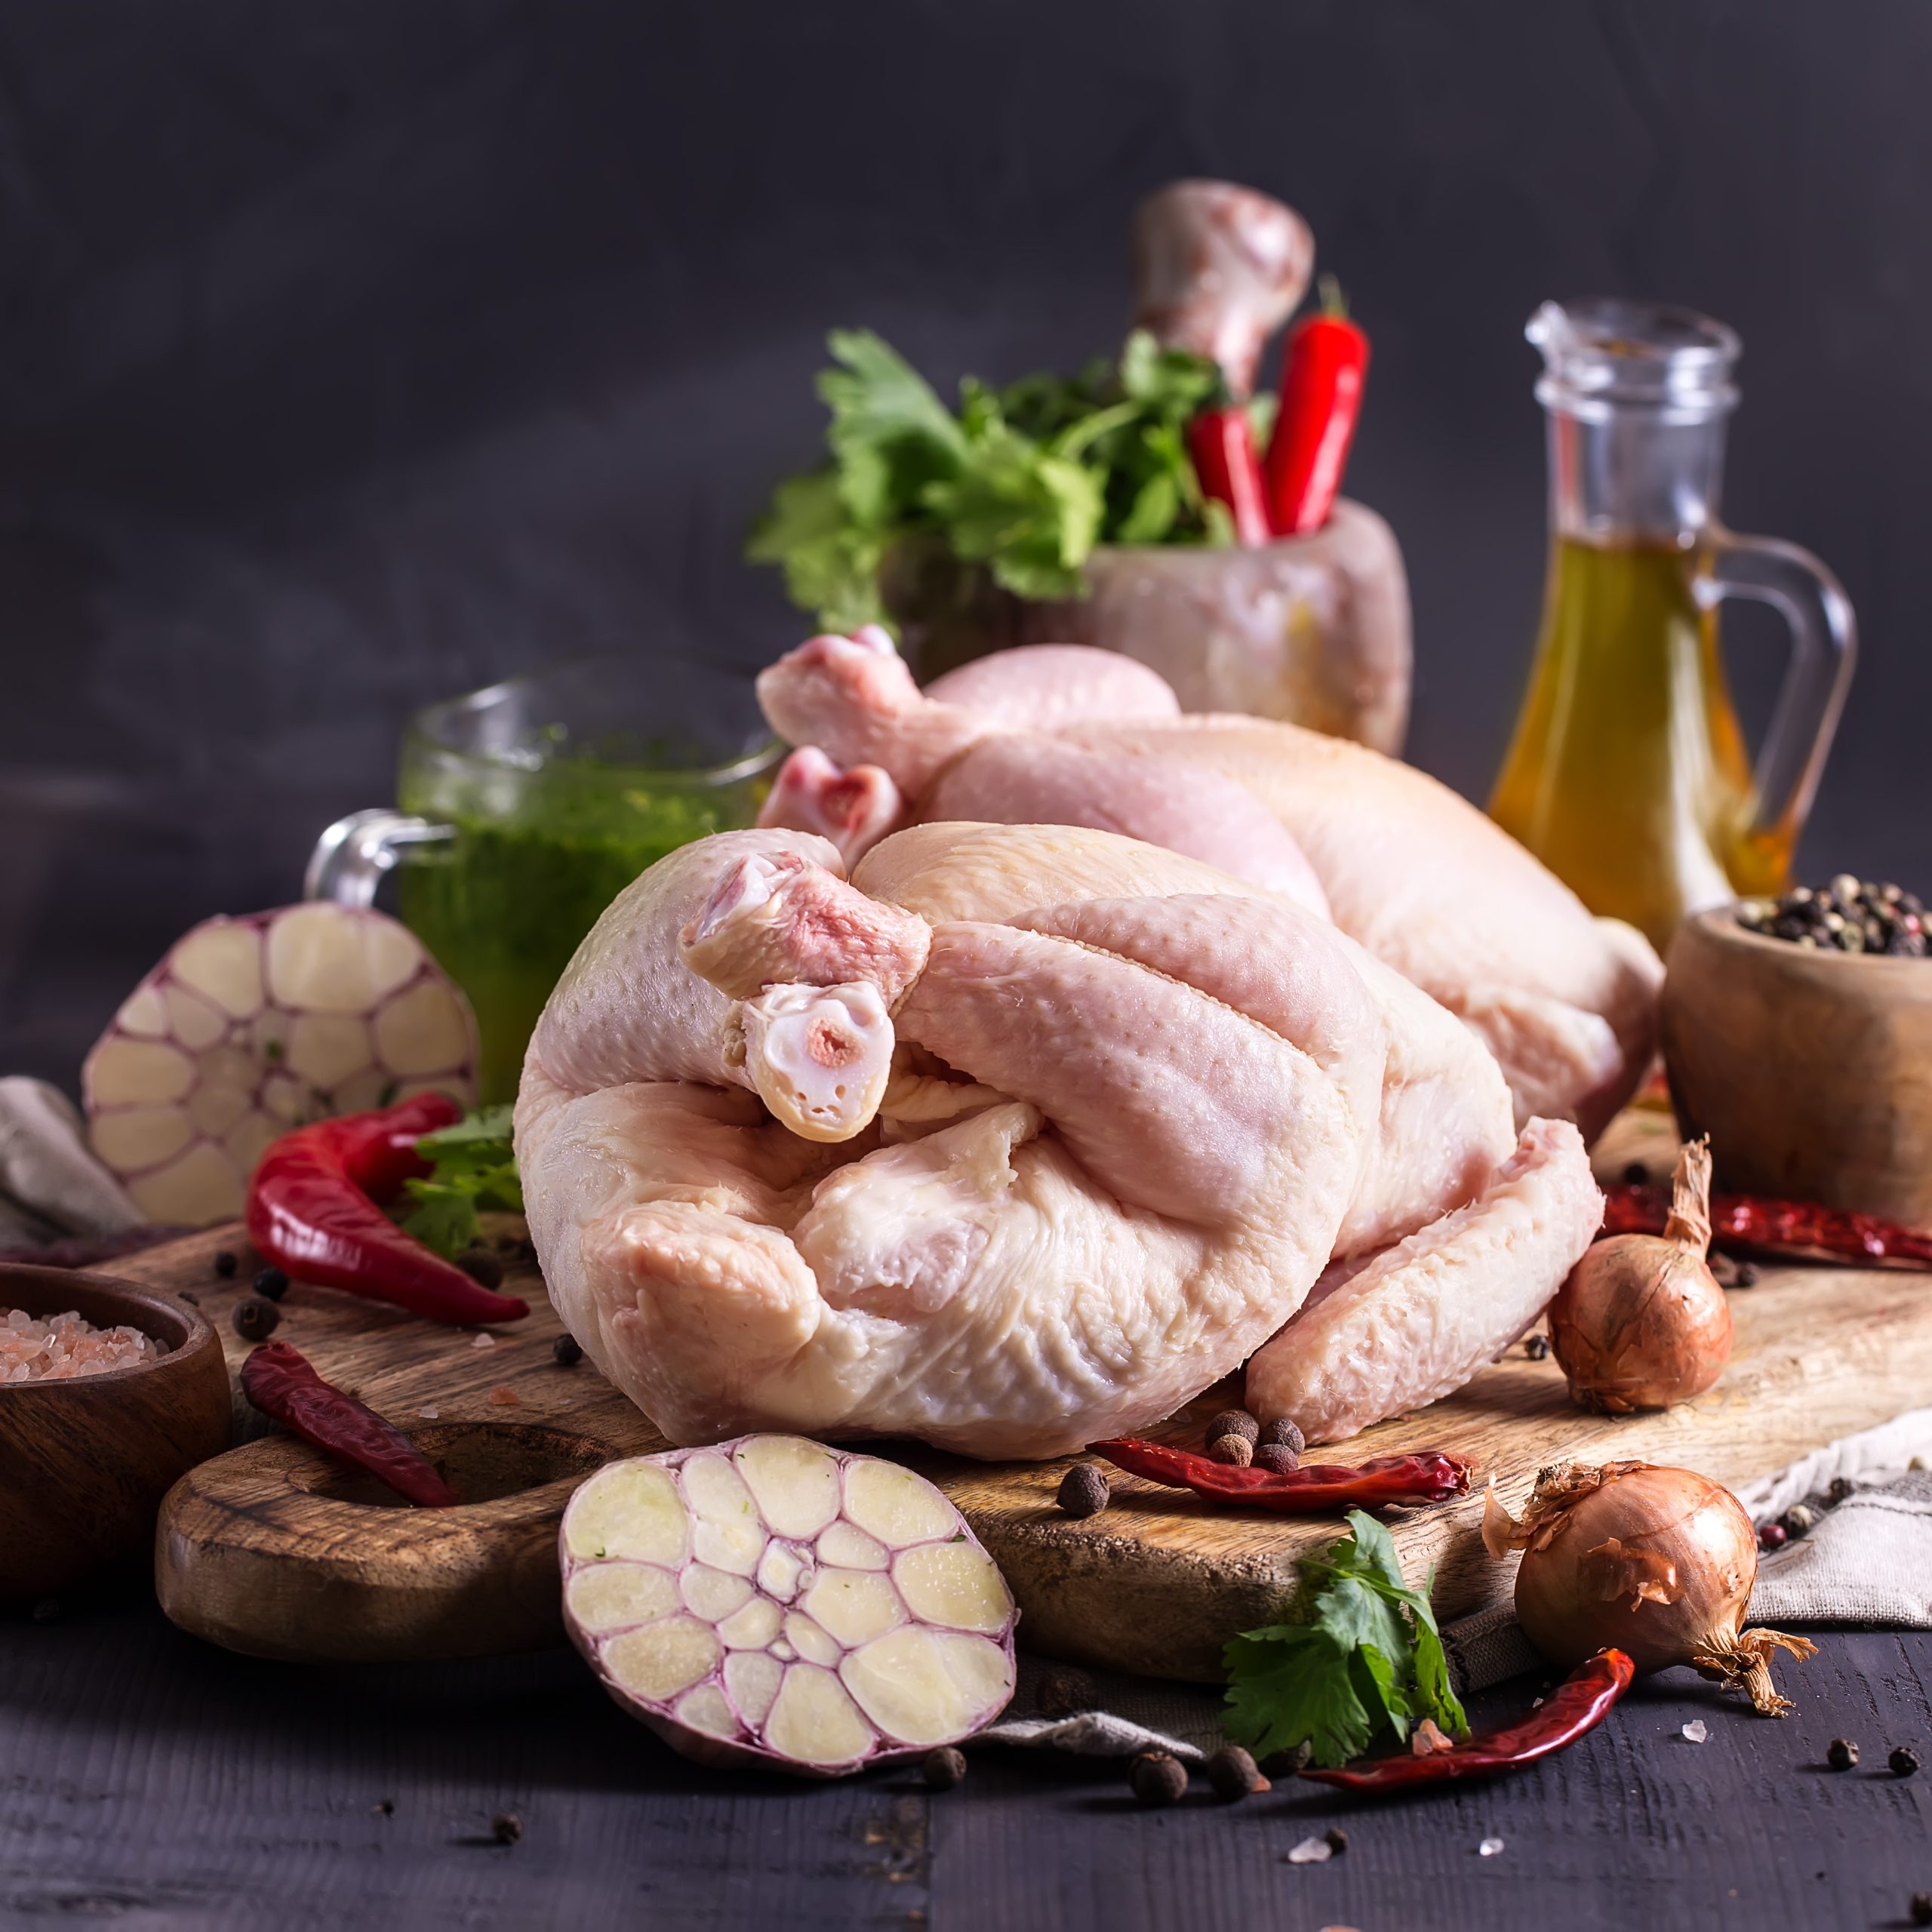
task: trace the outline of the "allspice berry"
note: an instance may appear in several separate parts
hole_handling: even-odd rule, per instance
[[[944,1747],[930,1751],[921,1761],[921,1774],[927,1787],[936,1791],[954,1789],[962,1782],[968,1771],[967,1761],[963,1753],[955,1747]]]
[[[1291,1418],[1281,1417],[1270,1421],[1262,1428],[1259,1440],[1261,1446],[1282,1446],[1291,1449],[1298,1456],[1306,1447],[1303,1431]]]
[[[1213,1444],[1223,1438],[1230,1435],[1241,1437],[1253,1447],[1259,1438],[1260,1426],[1257,1418],[1250,1412],[1238,1408],[1218,1413],[1209,1423],[1204,1435],[1211,1451]]]
[[[497,1844],[506,1846],[514,1845],[521,1841],[525,1830],[521,1815],[513,1811],[506,1811],[495,1815],[491,1822],[491,1835]]]
[[[1110,1500],[1110,1489],[1105,1475],[1091,1463],[1078,1463],[1070,1469],[1063,1479],[1057,1493],[1058,1506],[1063,1512],[1076,1518],[1089,1518],[1105,1511]]]
[[[1089,1673],[1074,1666],[1052,1666],[1043,1672],[1036,1687],[1035,1705],[1041,1715],[1054,1718],[1068,1717],[1095,1709],[1099,1701],[1097,1687]]]
[[[1907,1746],[1900,1746],[1893,1749],[1887,1759],[1889,1767],[1897,1777],[1905,1777],[1915,1774],[1921,1767],[1921,1758],[1915,1749]]]
[[[1186,1767],[1177,1758],[1168,1752],[1146,1752],[1134,1758],[1129,1767],[1129,1783],[1137,1800],[1143,1806],[1152,1807],[1170,1806],[1185,1798],[1189,1784]]]
[[[1299,1466],[1299,1457],[1296,1451],[1284,1444],[1271,1444],[1263,1445],[1254,1452],[1254,1465],[1274,1473],[1284,1475],[1291,1473]]]
[[[281,1310],[272,1300],[251,1295],[237,1303],[232,1314],[232,1324],[238,1334],[249,1342],[260,1342],[268,1338],[281,1320]]]
[[[456,1257],[456,1266],[485,1289],[493,1291],[500,1289],[505,1275],[501,1260],[489,1249],[477,1244],[466,1250]]]
[[[1238,1434],[1227,1433],[1210,1441],[1209,1454],[1213,1460],[1224,1464],[1238,1467],[1248,1467],[1254,1460],[1254,1449],[1249,1438]]]
[[[1269,1780],[1262,1774],[1249,1752],[1237,1745],[1226,1745],[1217,1750],[1204,1761],[1204,1772],[1215,1794],[1225,1802],[1236,1802],[1251,1795],[1272,1789]]]
[[[1860,1747],[1855,1741],[1842,1737],[1832,1739],[1828,1747],[1826,1759],[1829,1767],[1834,1771],[1845,1771],[1857,1765],[1860,1758]]]

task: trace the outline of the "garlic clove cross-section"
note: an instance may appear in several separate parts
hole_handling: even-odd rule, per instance
[[[572,1638],[614,1697],[686,1755],[705,1764],[764,1765],[822,1778],[963,1740],[989,1724],[1012,1697],[1017,1609],[1002,1577],[951,1502],[930,1482],[896,1464],[791,1436],[764,1435],[607,1465],[577,1489],[560,1527],[565,1620]],[[729,1568],[706,1561],[729,1550]]]

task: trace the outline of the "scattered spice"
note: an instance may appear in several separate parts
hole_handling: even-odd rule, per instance
[[[574,1367],[583,1360],[584,1352],[580,1344],[574,1335],[565,1331],[554,1338],[552,1347],[553,1359],[557,1366],[565,1367]]]
[[[1208,1423],[1205,1440],[1211,1454],[1214,1444],[1221,1438],[1229,1435],[1241,1437],[1252,1447],[1260,1438],[1260,1426],[1257,1418],[1250,1412],[1236,1408],[1218,1413]]]
[[[1085,1671],[1072,1666],[1051,1666],[1042,1672],[1038,1683],[1035,1704],[1041,1715],[1055,1718],[1067,1717],[1095,1709],[1099,1701],[1097,1687],[1092,1677]]]
[[[1641,1161],[1633,1161],[1626,1164],[1622,1172],[1622,1180],[1626,1186],[1642,1186],[1648,1182],[1650,1177],[1647,1164]]]
[[[1328,1829],[1324,1835],[1324,1841],[1328,1844],[1332,1853],[1338,1855],[1346,1852],[1349,1847],[1349,1841],[1346,1832],[1343,1828],[1334,1826]]]
[[[1185,1766],[1171,1753],[1155,1752],[1140,1754],[1131,1762],[1128,1781],[1136,1798],[1143,1807],[1156,1807],[1172,1805],[1185,1797],[1188,1787],[1188,1774]]]
[[[1478,1847],[1478,1856],[1486,1857],[1498,1855],[1505,1850],[1505,1841],[1499,1837],[1490,1837],[1482,1839]]]
[[[420,1407],[417,1412],[420,1417],[427,1420],[438,1420],[440,1416],[440,1408],[433,1405]]]
[[[1792,1506],[1778,1521],[1785,1531],[1788,1539],[1800,1539],[1815,1526],[1819,1519],[1819,1513],[1807,1505],[1801,1503]]]
[[[1921,1767],[1921,1758],[1912,1747],[1903,1745],[1894,1748],[1887,1759],[1889,1768],[1897,1777],[1903,1778],[1914,1775]]]
[[[513,1846],[521,1840],[525,1832],[524,1823],[519,1814],[513,1811],[506,1811],[497,1814],[491,1821],[491,1835],[498,1845]]]
[[[1299,1426],[1291,1418],[1278,1417],[1263,1426],[1259,1440],[1260,1446],[1279,1446],[1291,1448],[1298,1457],[1306,1448],[1305,1436]]]
[[[1761,1271],[1755,1264],[1748,1260],[1736,1263],[1734,1277],[1734,1286],[1740,1289],[1746,1289],[1756,1286],[1761,1278]]]
[[[279,1303],[290,1285],[290,1277],[281,1268],[267,1266],[258,1271],[254,1278],[253,1286],[255,1294]]]
[[[1718,1192],[1711,1196],[1710,1217],[1714,1240],[1719,1244],[1809,1259],[1844,1260],[1918,1269],[1932,1268],[1932,1235],[1853,1211],[1776,1198]],[[1636,1233],[1661,1234],[1670,1216],[1670,1196],[1663,1188],[1624,1186],[1607,1189],[1605,1214],[1598,1239]]]
[[[456,1257],[456,1265],[478,1284],[488,1290],[500,1289],[504,1278],[504,1269],[500,1259],[488,1247],[471,1247]]]
[[[213,1257],[213,1272],[217,1277],[222,1279],[232,1278],[237,1272],[238,1264],[238,1257],[233,1251],[225,1249],[216,1251]]]
[[[1261,1758],[1260,1767],[1271,1777],[1284,1777],[1298,1774],[1312,1761],[1313,1747],[1312,1741],[1306,1738],[1291,1749],[1275,1751]]]
[[[1771,1521],[1760,1527],[1757,1532],[1757,1540],[1761,1547],[1767,1552],[1784,1546],[1788,1540],[1788,1532],[1782,1522]]]
[[[162,1345],[140,1330],[125,1324],[103,1328],[84,1319],[76,1309],[38,1319],[17,1309],[0,1310],[0,1384],[72,1379],[103,1374],[152,1361],[167,1352]]]
[[[1209,1454],[1214,1461],[1235,1468],[1247,1468],[1254,1461],[1254,1449],[1250,1439],[1244,1435],[1228,1433],[1213,1440],[1209,1445]]]
[[[966,1777],[968,1767],[964,1755],[956,1748],[949,1746],[937,1749],[928,1752],[921,1761],[921,1774],[925,1785],[934,1791],[949,1790],[957,1787]]]
[[[64,1614],[63,1604],[60,1599],[50,1596],[35,1601],[30,1614],[34,1623],[45,1625],[62,1621]]]
[[[1412,1755],[1423,1758],[1456,1749],[1456,1741],[1441,1730],[1431,1718],[1423,1718],[1416,1726],[1409,1740]]]
[[[200,1306],[199,1297],[193,1290],[183,1289],[178,1291],[180,1299],[191,1305],[197,1307]]]
[[[281,1321],[281,1310],[272,1300],[251,1295],[236,1303],[232,1318],[235,1332],[247,1341],[264,1342]]]
[[[521,1398],[514,1389],[507,1385],[497,1385],[490,1390],[488,1399],[491,1403],[502,1406],[520,1405]]]
[[[1298,1841],[1287,1854],[1288,1862],[1297,1864],[1326,1862],[1334,1855],[1334,1848],[1325,1834],[1319,1837],[1310,1835]]]
[[[1700,1745],[1706,1741],[1709,1735],[1708,1727],[1704,1719],[1698,1718],[1686,1723],[1681,1727],[1681,1734],[1686,1740]]]
[[[1525,1356],[1533,1361],[1541,1361],[1547,1358],[1550,1352],[1550,1343],[1548,1336],[1539,1331],[1527,1337],[1523,1344]]]
[[[1447,1452],[1427,1451],[1373,1459],[1358,1466],[1305,1464],[1285,1474],[1257,1467],[1238,1469],[1198,1454],[1136,1438],[1121,1438],[1091,1444],[1092,1451],[1132,1474],[1174,1487],[1187,1489],[1208,1500],[1244,1505],[1286,1514],[1321,1513],[1349,1508],[1441,1502],[1467,1492],[1473,1464]]]
[[[1823,888],[1797,888],[1778,898],[1745,900],[1737,908],[1737,921],[1748,931],[1813,949],[1912,958],[1926,957],[1928,940],[1925,908],[1917,895],[1894,884],[1863,880],[1842,872]]]
[[[282,1422],[296,1434],[341,1460],[374,1475],[413,1503],[427,1507],[451,1507],[459,1500],[429,1461],[399,1430],[346,1392],[325,1381],[300,1352],[286,1343],[269,1341],[254,1349],[243,1364],[240,1377],[243,1394],[257,1410]]]
[[[1112,1494],[1104,1472],[1091,1463],[1077,1463],[1069,1469],[1060,1484],[1057,1499],[1060,1509],[1072,1517],[1085,1518],[1098,1514],[1107,1509]]]
[[[1810,1641],[1771,1630],[1740,1629],[1757,1572],[1756,1543],[1748,1515],[1728,1491],[1697,1472],[1626,1460],[1594,1468],[1574,1463],[1543,1471],[1519,1522],[1503,1507],[1492,1486],[1484,1509],[1482,1540],[1493,1557],[1523,1550],[1514,1594],[1518,1617],[1533,1644],[1555,1663],[1579,1665],[1612,1645],[1644,1673],[1682,1663],[1748,1691],[1760,1715],[1781,1715],[1792,1707],[1774,1686],[1769,1665],[1779,1648],[1801,1660],[1816,1654]]]
[[[1586,1411],[1614,1414],[1666,1408],[1703,1393],[1716,1383],[1730,1355],[1733,1325],[1727,1303],[1709,1265],[1711,1158],[1707,1137],[1682,1146],[1674,1174],[1672,1208],[1662,1235],[1626,1234],[1595,1242],[1576,1264],[1550,1303],[1548,1316],[1551,1344],[1567,1378],[1571,1400]]]
[[[1832,1480],[1827,1492],[1831,1502],[1835,1504],[1840,1503],[1847,1500],[1855,1492],[1856,1485],[1848,1478],[1841,1476]]]
[[[479,1332],[472,1337],[471,1343],[472,1348],[481,1349],[494,1347],[496,1344],[496,1337],[487,1331]]]
[[[384,1798],[371,1807],[374,1814],[386,1817],[394,1816],[395,1807],[393,1800]]]
[[[1299,1467],[1299,1457],[1295,1451],[1282,1444],[1266,1444],[1254,1451],[1253,1465],[1277,1474],[1289,1474]]]
[[[1206,1759],[1203,1769],[1208,1781],[1220,1799],[1231,1803],[1272,1789],[1269,1780],[1260,1773],[1252,1755],[1240,1746],[1230,1744],[1219,1748]]]
[[[1913,1894],[1909,1903],[1909,1912],[1911,1922],[1916,1926],[1932,1926],[1932,1893],[1920,1891]]]
[[[1829,1768],[1835,1772],[1843,1772],[1854,1767],[1860,1761],[1860,1747],[1857,1742],[1844,1737],[1838,1737],[1832,1740],[1828,1747],[1826,1760]]]

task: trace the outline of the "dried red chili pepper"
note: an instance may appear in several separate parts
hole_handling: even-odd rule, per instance
[[[1717,1193],[1711,1198],[1711,1218],[1715,1244],[1808,1258],[1857,1261],[1915,1269],[1932,1268],[1932,1236],[1873,1217],[1805,1202],[1746,1195]],[[1622,1185],[1607,1189],[1606,1214],[1598,1235],[1662,1232],[1669,1209],[1670,1191],[1663,1186]]]
[[[1635,1672],[1632,1658],[1622,1651],[1607,1647],[1580,1665],[1524,1721],[1429,1755],[1391,1756],[1357,1769],[1303,1769],[1301,1776],[1361,1794],[1376,1795],[1438,1782],[1498,1775],[1530,1764],[1567,1746],[1595,1728],[1629,1687]]]
[[[248,1235],[263,1257],[298,1278],[388,1301],[429,1318],[454,1323],[493,1323],[519,1318],[529,1312],[521,1299],[488,1291],[389,1220],[377,1204],[395,1195],[407,1180],[431,1172],[415,1149],[420,1137],[460,1118],[460,1109],[441,1094],[424,1094],[385,1109],[328,1120],[293,1131],[271,1144],[251,1179],[245,1216]]]
[[[1277,419],[1266,458],[1265,486],[1268,513],[1275,534],[1284,537],[1318,530],[1327,521],[1339,490],[1354,433],[1370,352],[1365,334],[1348,318],[1338,285],[1325,275],[1321,282],[1322,312],[1298,325],[1284,349]]]
[[[269,1341],[253,1349],[240,1372],[242,1391],[254,1407],[287,1425],[296,1434],[336,1457],[373,1475],[414,1504],[430,1508],[451,1507],[460,1500],[426,1457],[397,1429],[352,1396],[323,1379],[305,1356],[288,1343]]]
[[[1229,509],[1238,544],[1253,548],[1270,542],[1272,533],[1265,498],[1262,471],[1246,409],[1237,405],[1203,410],[1190,421],[1186,432],[1189,454],[1204,494]]]
[[[1124,1470],[1156,1482],[1187,1490],[1211,1500],[1247,1505],[1279,1513],[1306,1514],[1389,1505],[1436,1503],[1467,1492],[1474,1464],[1446,1452],[1429,1451],[1371,1460],[1356,1467],[1308,1463],[1287,1472],[1220,1463],[1206,1455],[1137,1438],[1121,1438],[1094,1444],[1091,1450]]]

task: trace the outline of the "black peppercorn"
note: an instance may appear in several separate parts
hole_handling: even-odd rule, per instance
[[[1299,1458],[1296,1451],[1284,1444],[1265,1444],[1254,1452],[1253,1465],[1274,1473],[1284,1475],[1291,1473],[1298,1467]]]
[[[1348,1850],[1349,1841],[1346,1831],[1339,1826],[1328,1828],[1323,1835],[1332,1853],[1338,1855]]]
[[[1284,1777],[1297,1774],[1312,1762],[1312,1747],[1310,1741],[1304,1740],[1291,1749],[1272,1752],[1261,1761],[1261,1768],[1272,1777]]]
[[[583,1349],[574,1335],[564,1332],[553,1340],[552,1351],[554,1361],[558,1366],[568,1367],[574,1366],[583,1360]]]
[[[493,1291],[500,1288],[504,1276],[503,1266],[497,1256],[485,1247],[471,1247],[457,1257],[456,1265],[482,1287]]]
[[[930,1751],[921,1761],[921,1774],[927,1787],[936,1791],[951,1789],[958,1786],[966,1776],[968,1766],[964,1755],[955,1747],[943,1747]]]
[[[1920,1890],[1912,1896],[1909,1907],[1910,1922],[1915,1926],[1932,1926],[1932,1893]]]
[[[1035,1704],[1041,1715],[1051,1718],[1064,1718],[1094,1709],[1099,1701],[1097,1686],[1089,1673],[1075,1666],[1054,1666],[1044,1671],[1038,1682]]]
[[[1187,1770],[1174,1756],[1165,1752],[1147,1752],[1134,1758],[1129,1769],[1129,1782],[1137,1800],[1145,1807],[1164,1807],[1175,1804],[1185,1797],[1188,1786]]]
[[[1921,1767],[1921,1759],[1915,1750],[1909,1746],[1900,1746],[1891,1750],[1887,1760],[1889,1768],[1897,1776],[1902,1778],[1914,1775]]]
[[[1238,1746],[1229,1745],[1220,1748],[1208,1758],[1203,1767],[1205,1777],[1217,1796],[1227,1803],[1238,1801],[1255,1792],[1270,1789],[1269,1782],[1260,1772],[1250,1752]]]
[[[395,1809],[394,1801],[386,1798],[378,1801],[372,1809],[374,1814],[386,1817],[393,1817]]]
[[[1067,1471],[1057,1491],[1058,1506],[1063,1512],[1076,1518],[1089,1518],[1106,1510],[1110,1500],[1110,1489],[1104,1473],[1091,1464],[1078,1463]]]
[[[1849,1479],[1841,1476],[1832,1480],[1829,1487],[1828,1494],[1830,1500],[1834,1504],[1841,1503],[1854,1494],[1855,1484]]]
[[[491,1822],[491,1835],[499,1845],[509,1846],[518,1843],[524,1835],[525,1826],[520,1815],[512,1810],[497,1814]]]
[[[253,1286],[256,1294],[275,1302],[280,1302],[291,1283],[288,1275],[278,1267],[268,1266],[259,1270],[254,1279]]]
[[[1540,1361],[1547,1358],[1550,1352],[1550,1346],[1548,1337],[1542,1333],[1537,1333],[1527,1337],[1524,1343],[1524,1353],[1528,1358],[1534,1361]]]
[[[1831,1740],[1826,1754],[1827,1765],[1833,1770],[1842,1772],[1856,1766],[1860,1759],[1860,1747],[1855,1741],[1842,1737]]]
[[[217,1251],[213,1258],[213,1270],[217,1278],[223,1279],[232,1278],[236,1274],[238,1265],[237,1256],[232,1251],[223,1250]]]
[[[1632,1161],[1626,1164],[1621,1174],[1624,1185],[1634,1186],[1646,1185],[1650,1179],[1647,1167],[1642,1161]]]
[[[232,1318],[236,1332],[245,1340],[254,1343],[266,1340],[281,1320],[281,1311],[272,1301],[251,1295],[237,1303]]]
[[[36,1623],[48,1624],[61,1621],[64,1613],[62,1603],[58,1598],[50,1596],[39,1599],[34,1603],[31,1613],[32,1620]]]
[[[1747,1289],[1756,1285],[1761,1278],[1761,1271],[1756,1265],[1747,1261],[1737,1263],[1734,1272],[1734,1285],[1740,1289]]]
[[[1262,1446],[1284,1446],[1300,1454],[1306,1447],[1305,1438],[1299,1426],[1291,1419],[1282,1417],[1269,1421],[1262,1429],[1259,1441]]]

